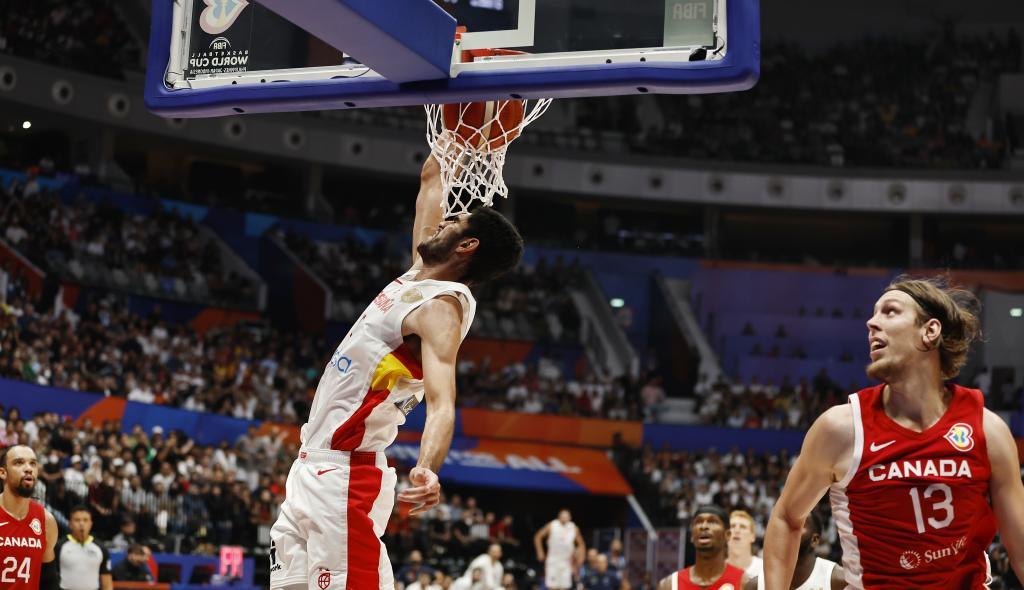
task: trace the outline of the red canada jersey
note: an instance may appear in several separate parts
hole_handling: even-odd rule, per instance
[[[691,581],[690,574],[692,566],[679,571],[672,577],[672,586],[671,590],[742,590],[742,586],[743,570],[731,565],[727,564],[725,570],[721,576],[712,584],[708,586],[700,586]]]
[[[43,556],[46,545],[45,508],[35,501],[31,501],[29,511],[25,518],[18,520],[0,508],[0,590],[38,590]]]
[[[995,536],[996,523],[989,501],[990,467],[983,427],[983,397],[982,392],[953,385],[950,406],[938,422],[921,433],[906,429],[888,417],[883,408],[883,385],[866,389],[850,396],[855,436],[851,467],[844,478],[830,487],[830,500],[843,551],[843,563],[848,587],[858,589],[952,589],[973,590],[985,588],[990,573],[986,549]]]

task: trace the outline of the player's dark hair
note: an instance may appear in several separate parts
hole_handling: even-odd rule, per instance
[[[914,279],[904,274],[895,278],[885,290],[885,292],[896,290],[909,295],[917,304],[921,311],[917,315],[917,326],[922,325],[930,319],[937,319],[941,325],[941,333],[934,346],[939,352],[941,373],[944,379],[951,379],[956,377],[966,362],[971,344],[981,336],[980,319],[980,302],[973,293],[965,289],[949,285],[948,279],[944,277],[937,277],[922,279]]]
[[[693,528],[693,523],[699,515],[710,514],[718,517],[721,521],[727,530],[730,526],[730,519],[727,512],[717,506],[711,505],[704,505],[698,507],[694,512],[690,520],[690,527]]]
[[[77,505],[71,509],[68,513],[69,518],[76,513],[83,512],[88,513],[91,519],[92,513],[89,507],[82,505]]]
[[[7,468],[7,457],[8,451],[10,447],[3,447],[0,451],[0,467]]]
[[[462,278],[463,282],[481,283],[498,277],[515,268],[521,259],[524,247],[523,240],[515,226],[499,212],[490,207],[480,206],[469,215],[463,237],[473,237],[479,239],[479,244],[470,258]]]

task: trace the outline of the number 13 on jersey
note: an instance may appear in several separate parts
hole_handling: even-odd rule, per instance
[[[955,517],[954,513],[952,489],[946,484],[937,483],[929,485],[922,494],[919,488],[910,488],[909,493],[913,505],[918,533],[922,534],[926,533],[926,523],[933,529],[938,530],[949,526]],[[934,515],[925,519],[922,508],[922,496],[925,501],[931,501],[928,512]],[[941,520],[936,518],[940,513],[945,515]],[[934,497],[941,494],[941,500]]]

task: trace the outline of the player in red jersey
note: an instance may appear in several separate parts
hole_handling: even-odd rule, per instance
[[[59,584],[56,568],[54,548],[58,538],[58,528],[54,517],[40,504],[31,499],[38,471],[38,464],[34,451],[27,446],[16,445],[0,451],[0,480],[4,481],[0,497],[0,581],[0,590],[58,590]]]
[[[696,563],[692,566],[676,572],[662,579],[658,585],[658,590],[741,590],[745,581],[743,570],[727,563],[726,539],[729,528],[729,520],[725,511],[715,506],[702,506],[697,509],[690,522],[690,538],[696,550]]]
[[[986,550],[998,526],[1015,571],[1024,578],[1024,487],[1015,443],[1004,420],[984,408],[982,392],[944,383],[959,374],[971,344],[980,334],[976,298],[967,291],[949,287],[937,280],[897,278],[885,289],[867,323],[871,360],[866,373],[883,384],[850,395],[849,403],[828,409],[811,427],[766,528],[764,560],[767,590],[789,589],[804,520],[827,489],[842,544],[847,587],[857,589],[936,588],[966,590],[985,589],[989,575]]]

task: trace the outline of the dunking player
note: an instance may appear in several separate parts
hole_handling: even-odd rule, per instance
[[[39,467],[35,453],[29,446],[15,445],[0,451],[0,478],[3,484],[0,496],[0,582],[0,590],[58,590],[59,584],[54,550],[58,535],[58,526],[52,514],[41,505],[30,499],[34,490]]]
[[[544,526],[535,534],[534,543],[538,561],[545,563],[545,587],[549,590],[567,590],[573,587],[573,573],[582,562],[586,549],[582,538],[576,525],[571,519],[571,513],[566,509],[561,509],[557,518]],[[543,543],[546,537],[548,551],[544,550]]]
[[[661,580],[658,585],[658,590],[740,590],[747,579],[742,570],[726,562],[726,539],[729,519],[724,510],[714,506],[702,506],[697,509],[690,522],[690,539],[696,550],[696,561],[694,565],[674,573]]]
[[[820,518],[812,511],[805,521],[803,532],[800,539],[799,553],[789,589],[794,590],[843,590],[847,587],[842,567],[834,562],[817,556],[815,550],[820,541],[822,526]],[[744,590],[764,590],[765,586],[764,576],[750,578],[745,584]]]
[[[763,577],[762,559],[753,554],[753,546],[756,541],[756,533],[754,519],[749,513],[743,510],[733,510],[729,516],[730,526],[728,546],[728,562],[744,571],[747,576],[751,578]]]
[[[394,588],[394,581],[386,550],[380,540],[394,504],[395,472],[388,466],[383,450],[393,442],[408,413],[424,398],[428,407],[417,466],[410,473],[411,486],[398,499],[415,505],[411,513],[420,513],[439,503],[440,485],[436,474],[448,451],[454,429],[455,371],[456,355],[475,315],[475,301],[467,285],[491,279],[513,268],[522,256],[522,240],[511,222],[487,206],[453,220],[441,220],[441,188],[436,161],[432,157],[424,164],[413,232],[413,267],[378,294],[337,348],[318,385],[309,418],[301,431],[302,447],[287,479],[287,497],[271,533],[271,588],[299,587],[323,590],[370,590]]]
[[[993,538],[997,522],[1016,574],[1024,576],[1024,493],[1016,447],[1006,423],[983,406],[983,393],[944,382],[957,376],[965,361],[971,343],[979,334],[976,299],[969,292],[945,286],[941,281],[898,278],[883,291],[867,324],[871,361],[866,373],[883,384],[850,395],[849,403],[829,409],[813,423],[767,526],[764,557],[767,590],[788,590],[805,518],[827,489],[842,544],[846,581],[850,588],[932,588],[972,590],[984,588],[989,571],[986,548]]]

